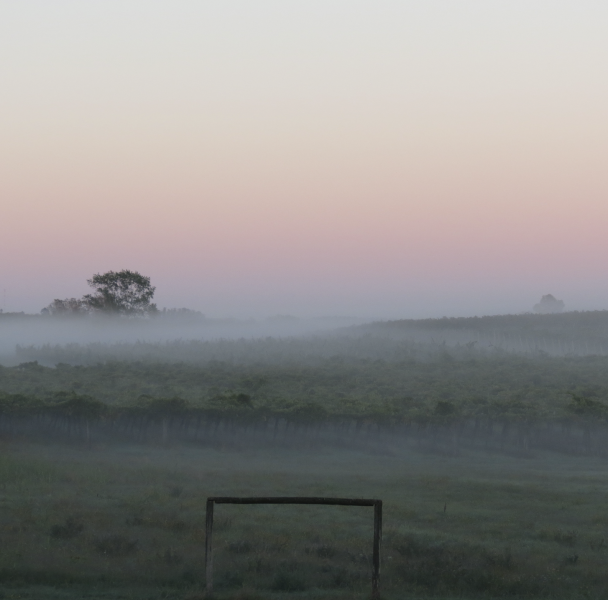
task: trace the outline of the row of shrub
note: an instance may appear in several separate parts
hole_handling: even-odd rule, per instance
[[[516,400],[490,403],[478,399],[461,406],[446,400],[439,400],[434,403],[419,403],[407,398],[370,404],[352,402],[343,407],[348,410],[336,410],[335,405],[328,409],[318,402],[306,402],[254,403],[252,397],[243,393],[227,392],[195,404],[179,397],[165,398],[142,395],[132,402],[118,405],[105,403],[89,395],[83,395],[73,392],[62,391],[49,394],[42,398],[30,395],[0,393],[0,417],[36,417],[41,415],[94,419],[132,416],[153,418],[172,417],[223,416],[247,421],[267,418],[273,416],[307,422],[323,422],[335,419],[350,419],[361,420],[379,425],[390,425],[415,423],[444,425],[468,419],[496,419],[502,421],[526,422],[530,423],[542,421],[529,404]],[[608,405],[600,400],[570,393],[570,400],[563,410],[555,412],[553,422],[574,421],[586,424],[600,424],[608,421]]]

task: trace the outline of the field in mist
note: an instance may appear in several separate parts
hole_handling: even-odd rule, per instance
[[[122,319],[104,315],[73,317],[30,315],[19,313],[0,313],[0,364],[15,364],[15,346],[34,346],[80,344],[126,344],[139,342],[158,343],[177,340],[223,340],[294,336],[326,332],[340,327],[363,323],[363,319],[353,318],[331,317],[312,319],[301,319],[288,315],[279,315],[262,320],[218,319],[209,319],[200,313],[183,309],[165,312],[160,312],[158,317],[147,319]]]
[[[383,498],[384,504],[384,533],[382,557],[382,589],[384,598],[553,597],[576,598],[605,597],[608,512],[604,501],[608,492],[604,458],[542,455],[526,460],[499,454],[463,452],[457,457],[407,451],[380,454],[343,450],[239,451],[179,446],[163,449],[151,446],[116,444],[92,448],[4,441],[0,464],[2,503],[0,585],[5,597],[38,598],[104,597],[109,598],[201,598],[204,581],[204,501],[208,495],[315,495]],[[368,598],[370,593],[372,509],[333,507],[221,507],[216,508],[215,549],[215,583],[217,598]]]
[[[183,322],[173,331],[165,324],[123,321],[140,339],[87,337],[96,326],[85,320],[0,317],[0,333],[6,334],[0,381],[0,592],[9,597],[202,598],[204,588],[205,498],[210,495],[295,495],[381,498],[385,503],[381,593],[386,598],[607,598],[608,512],[606,508],[608,444],[608,312],[595,312],[376,323],[296,333],[288,328],[255,336],[204,336]],[[365,598],[370,596],[372,513],[371,508],[222,506],[216,507],[215,578],[217,598]],[[65,327],[64,337],[48,335]]]

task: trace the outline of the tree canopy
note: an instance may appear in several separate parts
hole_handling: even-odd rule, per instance
[[[79,299],[75,298],[56,299],[46,308],[42,309],[42,313],[55,316],[75,316],[96,313],[135,316],[146,316],[158,312],[157,305],[151,302],[155,292],[155,287],[151,285],[150,278],[142,275],[135,271],[123,270],[118,272],[110,271],[103,274],[95,274],[91,279],[87,280],[88,285],[93,288],[94,293],[86,295]]]
[[[47,307],[42,310],[43,314],[50,314],[56,316],[64,316],[85,315],[90,312],[87,304],[84,300],[75,298],[67,298],[65,299],[56,299]]]
[[[123,270],[118,272],[110,271],[103,274],[97,274],[87,281],[88,285],[94,289],[94,293],[83,296],[83,300],[91,309],[109,313],[113,313],[134,316],[141,316],[157,312],[157,307],[152,301],[156,288],[152,286],[149,278],[135,271]]]
[[[534,312],[542,314],[548,314],[559,313],[563,311],[565,307],[564,302],[555,298],[552,294],[547,294],[542,297],[539,303],[534,306]]]

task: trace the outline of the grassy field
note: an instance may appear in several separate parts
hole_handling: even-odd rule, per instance
[[[162,448],[146,445],[80,446],[4,440],[0,455],[0,598],[180,598],[194,600],[204,597],[204,500],[209,495],[315,495],[381,498],[384,502],[384,531],[382,553],[382,592],[384,598],[494,598],[499,597],[608,598],[608,467],[602,458],[539,454],[530,460],[480,452],[450,457],[397,448],[379,455],[338,450],[295,452],[284,448],[242,452],[185,446]],[[366,598],[370,596],[372,508],[343,507],[216,506],[214,542],[216,598],[290,598]]]
[[[0,366],[0,598],[76,598],[201,600],[204,596],[205,499],[209,496],[326,496],[383,499],[382,595],[384,599],[552,598],[608,600],[608,358],[608,312],[539,316],[533,315],[378,324],[325,337],[19,347],[10,365]],[[370,507],[216,506],[214,587],[217,600],[359,599],[370,598],[373,513]]]

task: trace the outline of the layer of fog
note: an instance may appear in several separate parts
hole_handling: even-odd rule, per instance
[[[49,367],[59,363],[88,364],[119,360],[133,361],[207,363],[211,361],[223,361],[231,363],[304,364],[335,358],[393,361],[443,359],[448,355],[454,358],[494,357],[507,353],[530,357],[608,355],[608,310],[583,313],[566,313],[551,315],[507,315],[494,317],[397,321],[360,324],[347,319],[303,320],[285,317],[260,322],[218,321],[185,318],[164,320],[27,318],[17,319],[0,318],[0,328],[3,354],[0,363],[8,366],[33,361]]]
[[[341,328],[363,323],[362,319],[343,317],[332,317],[312,319],[302,319],[291,316],[277,316],[262,320],[208,319],[198,314],[147,319],[139,319],[100,317],[60,317],[14,314],[0,314],[0,364],[8,366],[18,363],[17,350],[22,347],[77,346],[110,346],[125,347],[132,344],[141,348],[147,345],[183,341],[207,342],[217,340],[261,339],[270,338],[278,339],[323,334]]]

